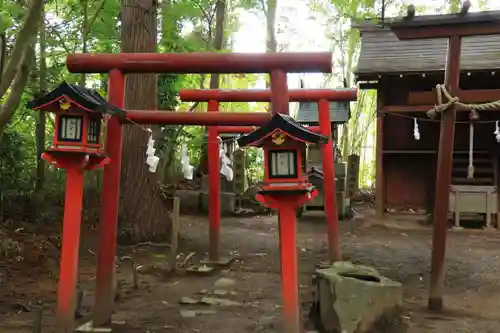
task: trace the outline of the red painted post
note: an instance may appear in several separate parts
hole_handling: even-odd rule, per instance
[[[122,155],[122,126],[117,118],[113,117],[108,120],[106,128],[106,152],[110,159],[109,164],[104,166],[102,189],[102,199],[99,229],[98,261],[97,265],[96,288],[93,313],[93,323],[94,327],[99,327],[110,324],[114,297],[114,280],[118,219],[121,163]],[[121,108],[124,106],[125,76],[118,70],[110,70],[109,75],[108,98],[113,105]]]
[[[280,242],[281,264],[282,294],[284,323],[283,332],[292,333],[300,333],[300,312],[299,291],[297,247],[296,240],[296,230],[295,205],[288,203],[280,206],[278,216]]]
[[[58,332],[67,333],[74,331],[74,324],[76,300],[76,292],[78,269],[78,264],[82,207],[83,192],[84,172],[81,167],[82,161],[67,164],[66,171],[66,186],[62,241],[60,271],[58,289],[57,316],[57,324]]]
[[[323,171],[324,175],[324,184],[323,191],[327,230],[330,262],[341,260],[339,238],[338,213],[336,198],[336,187],[334,161],[334,151],[331,127],[330,110],[329,102],[324,99],[318,100],[318,116],[321,133],[329,138],[328,142],[321,146]]]
[[[271,71],[270,76],[271,98],[271,113],[273,114],[280,113],[288,115],[289,113],[289,96],[287,82],[287,74],[284,70],[280,69],[276,69]]]
[[[208,154],[209,190],[209,262],[216,263],[219,261],[220,249],[220,217],[221,213],[220,206],[220,159],[218,133],[217,127],[213,126],[208,126],[208,145],[207,150]],[[207,112],[219,112],[219,106],[218,102],[213,100],[208,102]]]

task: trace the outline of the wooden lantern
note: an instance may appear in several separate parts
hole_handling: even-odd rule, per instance
[[[327,142],[328,138],[310,131],[289,116],[281,114],[275,114],[269,123],[253,132],[242,136],[238,140],[239,147],[250,146],[264,147],[264,190],[279,191],[283,191],[303,189],[311,187],[308,182],[305,170],[306,150],[307,145],[313,143],[322,143]]]
[[[55,125],[53,137],[53,144],[48,150],[49,152],[70,153],[78,153],[99,154],[103,153],[101,138],[101,134],[102,118],[105,113],[112,115],[123,117],[125,116],[125,111],[112,106],[95,90],[83,88],[63,82],[55,89],[48,93],[29,102],[27,106],[35,110],[46,112],[50,112],[55,114]]]

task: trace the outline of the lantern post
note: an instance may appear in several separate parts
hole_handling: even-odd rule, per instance
[[[314,143],[327,143],[328,137],[310,131],[296,122],[288,115],[276,113],[269,123],[250,133],[238,138],[239,147],[255,146],[264,148],[264,184],[256,196],[257,200],[266,206],[278,210],[278,215],[280,244],[283,312],[283,331],[289,333],[298,333],[302,331],[300,324],[300,314],[298,268],[296,237],[296,219],[295,214],[297,207],[314,198],[318,193],[314,186],[308,182],[307,175],[305,171],[305,161],[306,145]]]
[[[109,111],[113,114],[123,116],[124,112],[110,105],[95,91],[68,84],[64,82],[54,90],[29,102],[27,106],[41,112],[52,112],[55,116],[55,127],[52,146],[41,155],[43,159],[59,168],[66,170],[66,183],[62,238],[60,269],[57,297],[57,326],[58,332],[73,332],[74,328],[76,301],[76,289],[78,277],[78,255],[79,251],[84,177],[84,171],[99,168],[108,163],[109,160],[102,150],[101,137],[102,113]]]

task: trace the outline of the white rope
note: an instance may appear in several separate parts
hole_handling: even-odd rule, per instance
[[[194,168],[190,163],[190,161],[188,153],[188,149],[186,143],[183,143],[181,147],[181,163],[183,174],[185,179],[190,180],[194,179],[193,178],[193,174]]]
[[[434,108],[428,111],[427,114],[430,118],[434,118],[437,113],[446,111],[450,106],[455,105],[460,108],[464,110],[477,110],[475,111],[487,110],[500,109],[500,100],[496,101],[479,104],[467,104],[460,102],[458,97],[452,97],[446,89],[445,84],[436,84],[437,100],[438,104],[434,106]],[[447,100],[447,102],[443,103],[443,95]]]
[[[473,179],[474,178],[474,174],[473,155],[474,133],[474,125],[472,121],[469,126],[469,162],[467,174],[467,178],[469,179]]]
[[[500,143],[500,130],[499,121],[496,121],[495,124],[495,130],[493,134],[494,134],[497,142]]]
[[[417,120],[418,119],[414,118],[414,139],[416,140],[420,140],[420,134]]]
[[[225,176],[228,181],[232,181],[234,176],[234,173],[231,167],[232,162],[227,155],[227,144],[223,143],[219,136],[219,150],[221,166],[220,173]]]

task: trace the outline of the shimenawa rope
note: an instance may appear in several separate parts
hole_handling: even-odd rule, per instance
[[[458,97],[452,97],[450,93],[447,90],[444,84],[436,84],[437,100],[438,104],[434,106],[434,108],[428,111],[427,114],[430,118],[434,118],[438,112],[443,112],[449,108],[450,106],[454,105],[464,110],[469,110],[472,112],[483,110],[491,110],[500,108],[500,100],[496,101],[478,104],[467,104],[460,102]],[[468,167],[467,178],[471,179],[474,178],[473,152],[474,134],[474,122],[471,120],[469,130],[469,163]],[[445,103],[443,103],[443,95],[448,101]]]

